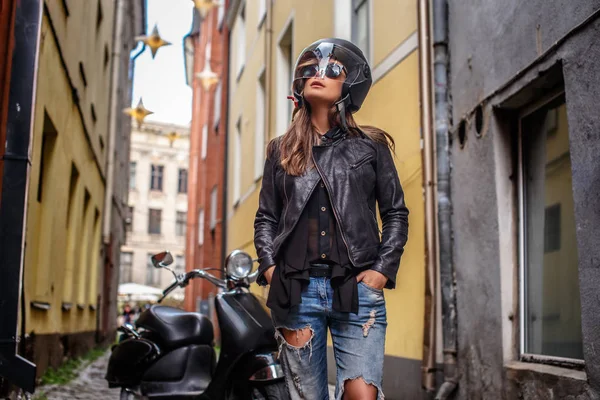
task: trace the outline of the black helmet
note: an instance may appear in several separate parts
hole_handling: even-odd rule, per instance
[[[370,89],[372,82],[371,71],[368,62],[363,53],[357,46],[346,40],[335,38],[328,38],[319,40],[310,45],[302,51],[294,67],[294,78],[292,86],[293,94],[296,99],[298,107],[303,107],[303,98],[302,91],[305,77],[298,67],[312,59],[316,59],[319,73],[324,74],[330,60],[335,60],[342,64],[346,73],[346,78],[343,84],[341,99],[335,104],[342,115],[347,110],[352,113],[359,110]],[[344,123],[346,118],[341,118]]]

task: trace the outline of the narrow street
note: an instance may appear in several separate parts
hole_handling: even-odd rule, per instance
[[[109,389],[106,381],[104,377],[109,356],[108,351],[107,353],[83,369],[77,378],[71,382],[65,385],[56,385],[37,388],[36,392],[33,399],[61,400],[74,399],[82,400],[115,399],[119,399],[119,389]]]
[[[110,400],[119,398],[119,389],[109,389],[104,377],[109,356],[109,352],[83,369],[77,378],[68,384],[39,387],[33,397],[34,400],[69,400],[73,399],[82,400],[94,400],[103,399]],[[330,385],[329,389],[330,395],[330,399],[334,399],[334,386]]]

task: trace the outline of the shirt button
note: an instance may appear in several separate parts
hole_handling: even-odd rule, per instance
[[[321,254],[321,258],[325,259],[326,258],[326,254],[322,253],[324,254]]]
[[[326,211],[326,207],[321,207],[321,211],[324,211],[322,212]]]
[[[326,234],[326,232],[325,231],[321,231],[321,236],[325,236]]]
[[[324,187],[324,183],[321,183],[320,186],[322,189]]]

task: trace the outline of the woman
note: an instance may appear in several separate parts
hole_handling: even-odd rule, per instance
[[[257,283],[271,286],[267,302],[271,310],[291,399],[328,399],[326,356],[327,330],[331,333],[337,369],[336,399],[383,399],[382,386],[386,316],[383,288],[394,288],[401,255],[407,239],[408,215],[402,190],[390,150],[395,144],[387,133],[372,127],[357,127],[351,113],[359,110],[372,82],[368,63],[361,51],[350,42],[338,39],[323,39],[312,44],[301,53],[294,71],[293,91],[296,105],[293,120],[287,132],[269,143],[255,224],[254,242],[260,261]],[[374,209],[377,201],[383,228],[379,233]]]

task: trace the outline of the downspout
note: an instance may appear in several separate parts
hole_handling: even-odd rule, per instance
[[[221,97],[226,99],[224,103],[220,98],[221,104],[221,113],[220,117],[224,124],[218,124],[220,127],[224,125],[222,129],[222,134],[224,135],[223,156],[222,203],[222,215],[221,230],[222,234],[221,241],[221,262],[222,276],[225,276],[225,262],[227,255],[228,210],[227,206],[228,196],[228,166],[229,158],[228,154],[229,140],[229,78],[231,57],[230,34],[229,25],[223,20],[223,39],[227,50],[227,62],[222,64],[221,75],[222,88],[221,93]],[[223,7],[229,7],[231,2],[227,0]]]
[[[439,262],[442,310],[444,367],[444,382],[437,393],[435,398],[441,400],[449,398],[458,386],[456,317],[456,305],[452,248],[451,204],[450,171],[449,122],[448,83],[448,9],[447,0],[433,0],[434,68],[435,90],[435,122],[437,157],[438,209],[439,249]]]
[[[423,347],[422,384],[427,398],[433,397],[436,389],[436,349],[437,317],[436,310],[438,296],[437,295],[437,219],[435,195],[436,188],[435,175],[435,136],[432,124],[433,106],[432,91],[431,32],[429,0],[418,0],[418,31],[419,53],[421,125],[423,141],[423,181],[425,204],[426,275],[425,282],[425,305]]]

